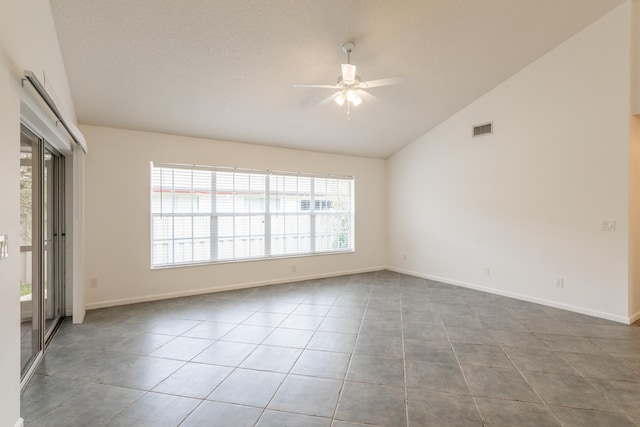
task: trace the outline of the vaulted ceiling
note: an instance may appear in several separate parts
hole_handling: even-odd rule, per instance
[[[612,0],[254,0],[50,0],[79,123],[379,158],[385,159],[624,1]],[[370,89],[379,100],[353,108],[349,120],[345,108],[333,103],[323,106],[316,105],[332,93],[330,89],[293,88],[294,83],[334,84],[346,57],[341,48],[346,40],[356,43],[351,58],[363,80],[403,76],[404,84]]]

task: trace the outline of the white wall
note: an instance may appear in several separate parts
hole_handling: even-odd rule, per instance
[[[384,160],[325,154],[244,144],[89,126],[80,126],[91,147],[86,166],[86,276],[98,278],[98,287],[87,289],[87,307],[91,308],[168,296],[232,288],[252,284],[272,283],[286,280],[384,268],[386,252],[386,165]],[[150,161],[338,174],[355,176],[355,253],[305,257],[150,270]],[[290,271],[295,263],[297,272]]]
[[[19,161],[19,145],[20,93],[15,78],[8,69],[6,58],[0,56],[0,115],[0,200],[3,200],[0,212],[0,233],[9,235],[9,258],[0,260],[0,340],[3,344],[4,351],[0,352],[0,421],[0,425],[13,426],[19,418],[19,385],[20,343],[19,326],[20,316],[19,293],[19,212],[17,208],[19,199]]]
[[[631,0],[631,23],[632,27],[631,40],[632,80],[632,113],[635,115],[640,115],[640,0]]]
[[[630,118],[630,252],[629,256],[630,262],[630,316],[632,321],[640,320],[640,0],[631,0],[631,68],[630,72],[631,78],[631,98],[632,112],[635,116]]]
[[[55,88],[62,108],[74,115],[68,85],[53,23],[49,2],[45,0],[3,0],[0,5],[0,233],[9,235],[9,258],[0,261],[0,341],[3,347],[0,356],[0,426],[15,426],[19,418],[19,379],[20,361],[19,306],[19,171],[20,111],[20,79],[25,68],[31,70],[41,77],[44,69],[48,81]]]
[[[584,312],[621,321],[629,320],[628,253],[630,11],[629,3],[625,3],[550,52],[390,158],[388,166],[389,244],[388,263],[394,269]],[[494,122],[494,135],[471,138],[472,125]],[[600,232],[601,220],[616,220],[615,232]],[[556,289],[557,278],[564,278],[564,288]]]
[[[631,323],[640,319],[640,116],[631,116],[630,121],[630,197],[630,210],[629,214],[630,220],[629,253],[630,270],[629,275],[630,286],[629,287],[629,310]]]

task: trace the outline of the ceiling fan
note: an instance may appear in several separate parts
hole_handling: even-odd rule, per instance
[[[347,55],[347,64],[341,64],[342,75],[338,76],[336,85],[325,85],[297,84],[293,87],[319,88],[336,89],[338,90],[330,96],[318,104],[325,105],[333,100],[340,106],[346,105],[348,116],[350,113],[350,107],[360,105],[364,100],[373,100],[378,99],[364,90],[382,86],[396,85],[402,83],[404,79],[401,77],[388,78],[366,81],[361,81],[361,77],[356,74],[356,66],[350,63],[350,58],[352,50],[355,46],[353,42],[347,42],[343,44],[342,49]]]

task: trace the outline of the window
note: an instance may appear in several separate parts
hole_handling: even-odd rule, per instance
[[[353,178],[315,175],[151,163],[151,267],[157,267],[188,264],[353,251]]]

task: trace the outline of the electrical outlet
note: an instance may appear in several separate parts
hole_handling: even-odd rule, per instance
[[[558,278],[556,281],[556,288],[563,288],[564,286],[564,279],[562,278]]]
[[[616,225],[614,220],[602,220],[601,223],[601,231],[610,232],[616,231],[615,230],[615,225]]]
[[[291,271],[294,272],[298,271],[297,270],[296,265],[292,265],[291,267]]]
[[[489,276],[490,274],[490,268],[491,267],[488,266],[484,267],[483,272],[485,276]]]
[[[403,254],[402,260],[405,261],[407,260],[407,255],[405,254]]]
[[[89,279],[89,284],[90,288],[97,288],[98,286],[98,278],[97,278],[94,277]]]

